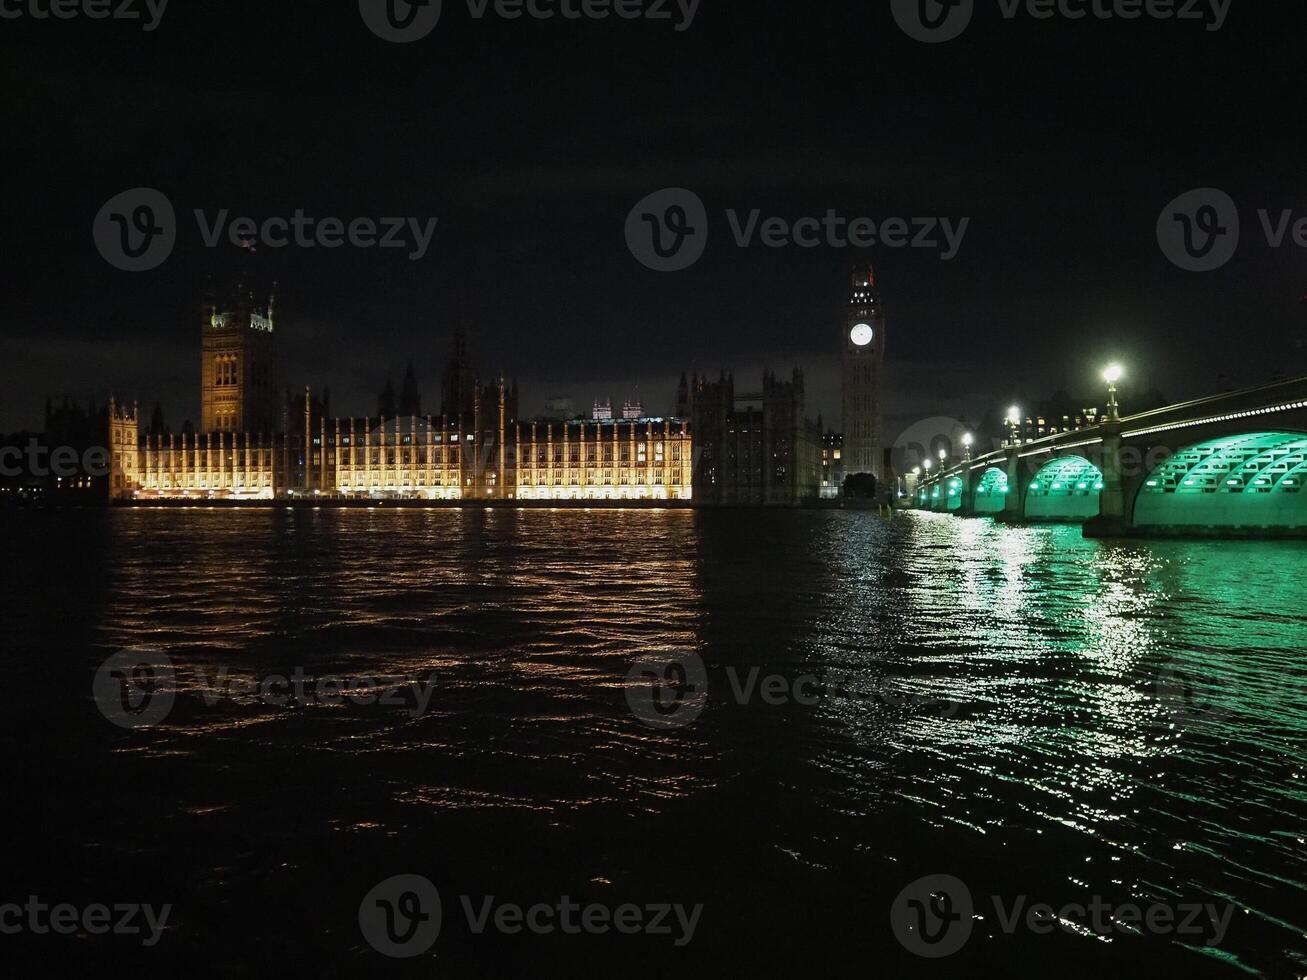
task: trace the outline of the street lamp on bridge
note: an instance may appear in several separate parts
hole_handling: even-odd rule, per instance
[[[1109,398],[1107,421],[1119,421],[1119,407],[1117,399],[1117,385],[1124,375],[1124,369],[1118,364],[1112,364],[1103,371],[1103,378],[1107,382]]]
[[[964,461],[970,461],[972,454],[972,448],[974,444],[974,436],[970,433],[965,433],[962,438],[962,442],[964,449]]]

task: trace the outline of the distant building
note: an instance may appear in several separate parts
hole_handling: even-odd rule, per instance
[[[844,434],[828,430],[821,435],[821,483],[820,496],[824,499],[837,498],[841,495],[845,477],[844,448]]]
[[[820,434],[816,424],[804,418],[805,395],[803,373],[795,368],[790,381],[779,381],[771,371],[764,372],[762,392],[736,396],[734,377],[723,372],[716,383],[696,376],[685,386],[698,461],[694,474],[695,499],[703,504],[792,506],[820,496]]]
[[[455,333],[451,355],[442,374],[441,405],[440,415],[450,418],[463,418],[473,413],[477,397],[477,384],[476,373],[470,358],[467,330],[460,326]]]
[[[19,432],[0,438],[0,505],[8,506],[50,503],[73,504],[100,504],[112,487],[110,457],[105,434],[112,420],[127,411],[135,418],[136,407],[120,408],[111,396],[107,406],[97,407],[93,398],[85,408],[65,396],[59,404],[47,398],[43,432]]]
[[[847,444],[805,417],[805,382],[797,367],[787,381],[765,370],[759,392],[737,394],[733,377],[680,379],[677,418],[651,419],[638,399],[624,401],[621,419],[615,419],[611,401],[596,404],[595,419],[574,418],[570,399],[551,399],[549,408],[564,418],[521,421],[517,384],[502,378],[484,385],[471,360],[466,330],[458,329],[442,374],[440,415],[423,415],[414,367],[410,363],[399,392],[388,380],[373,418],[332,417],[328,392],[316,396],[308,387],[271,399],[265,387],[274,358],[273,300],[259,307],[248,290],[238,289],[233,303],[211,305],[202,339],[205,426],[173,432],[158,419],[145,434],[137,408],[111,404],[97,428],[112,450],[107,483],[109,499],[273,500],[286,498],[432,500],[598,500],[697,501],[708,505],[795,506],[838,488],[847,467]],[[239,427],[253,419],[259,428]]]
[[[592,410],[591,421],[612,421],[615,417],[612,398],[595,399]],[[643,404],[638,399],[634,400],[627,400],[623,403],[620,418],[625,421],[636,421],[647,417]]]
[[[417,383],[413,364],[411,360],[407,367],[399,401],[398,410],[399,416],[418,417],[422,416],[421,405],[421,395]]]
[[[391,379],[387,378],[386,385],[379,394],[377,400],[377,416],[384,418],[393,418],[398,414],[398,403],[396,393]]]
[[[1097,425],[1101,422],[1103,411],[1095,406],[1086,406],[1080,401],[1075,400],[1066,391],[1060,391],[1027,411],[1025,416],[1016,427],[1016,433],[1020,441],[1026,442],[1062,433],[1076,431]],[[1012,425],[1008,424],[1008,439],[1012,437]]]
[[[392,379],[388,377],[386,385],[377,398],[377,416],[383,418],[393,418],[397,416],[414,417],[421,417],[421,395],[417,383],[413,363],[409,362],[400,393],[396,394]]]

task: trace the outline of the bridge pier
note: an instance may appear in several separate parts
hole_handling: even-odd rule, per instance
[[[1007,522],[1020,522],[1024,516],[1023,502],[1024,498],[1025,481],[1021,465],[1020,446],[1006,447],[1005,469],[1008,483],[1008,488],[1003,511],[996,517]]]
[[[959,476],[962,482],[958,515],[964,517],[976,517],[975,506],[975,497],[976,481],[970,463],[970,453],[967,453],[963,466]]]
[[[1126,504],[1122,464],[1122,427],[1120,421],[1107,421],[1102,424],[1101,470],[1103,475],[1103,489],[1100,494],[1100,514],[1090,519],[1083,525],[1083,535],[1088,538],[1107,538],[1127,536]]]

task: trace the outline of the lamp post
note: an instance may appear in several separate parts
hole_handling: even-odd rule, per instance
[[[1103,371],[1103,379],[1107,382],[1109,399],[1108,404],[1108,421],[1116,422],[1120,419],[1117,397],[1117,384],[1122,379],[1124,372],[1122,367],[1117,364],[1112,364]]]
[[[974,436],[970,433],[965,433],[962,438],[962,442],[964,450],[963,458],[965,462],[970,460],[972,456],[972,448],[974,444]]]

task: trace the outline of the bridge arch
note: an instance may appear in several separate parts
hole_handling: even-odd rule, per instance
[[[1027,488],[1025,497],[1024,516],[1030,520],[1081,521],[1095,517],[1100,513],[1103,475],[1100,469],[1084,457],[1071,455],[1051,460],[1043,466]]]
[[[1229,436],[1205,441],[1183,449],[1150,474],[1139,489],[1134,508],[1135,527],[1229,528],[1307,530],[1307,434],[1282,431],[1268,431]]]
[[[974,512],[978,514],[1002,513],[1005,509],[1009,485],[1007,473],[998,467],[990,467],[982,475],[976,486],[974,508]]]
[[[964,480],[959,476],[948,477],[945,483],[944,504],[944,509],[951,512],[961,510],[963,503]]]

